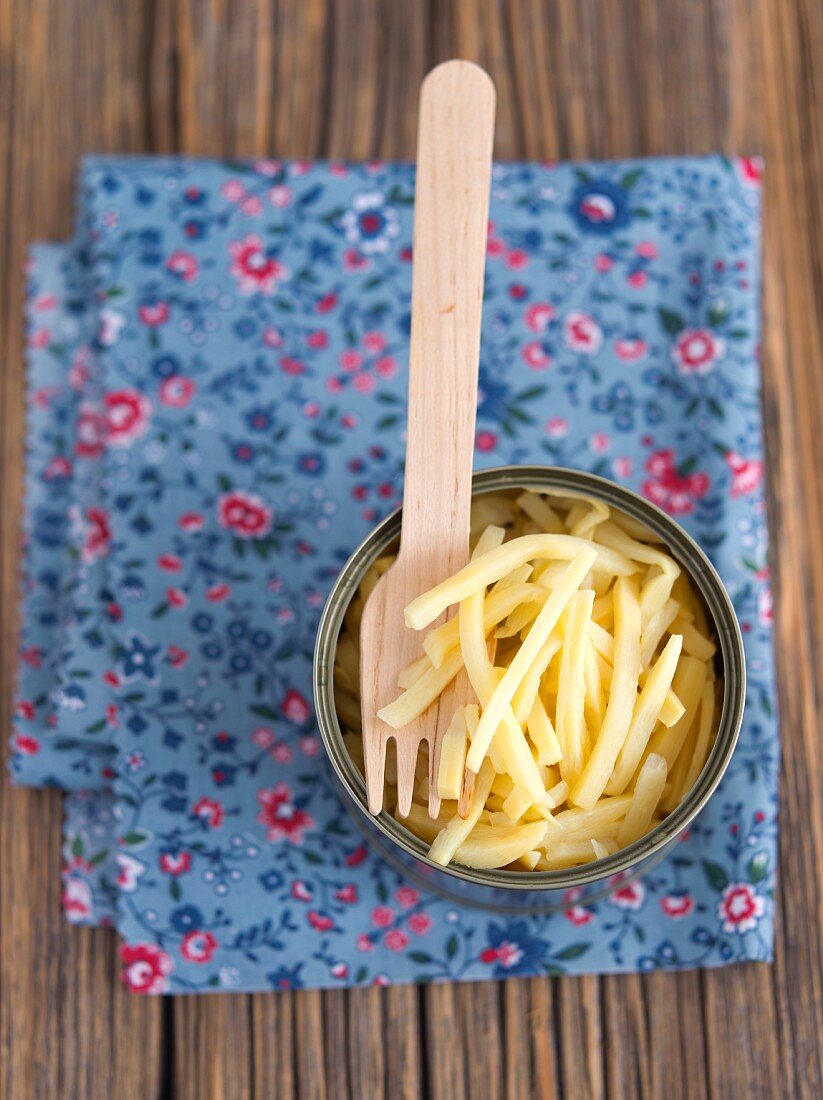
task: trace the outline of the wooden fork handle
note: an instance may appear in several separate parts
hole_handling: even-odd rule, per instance
[[[415,194],[412,305],[408,402],[408,428],[400,557],[412,553],[419,569],[423,561],[430,565],[432,584],[466,564],[467,557],[481,318],[495,104],[494,85],[480,67],[465,61],[449,61],[430,71],[421,88]]]

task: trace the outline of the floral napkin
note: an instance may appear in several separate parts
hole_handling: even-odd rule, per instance
[[[415,888],[368,850],[333,790],[313,719],[310,657],[318,616],[337,570],[361,537],[396,504],[401,490],[406,356],[409,329],[413,172],[409,165],[92,158],[83,164],[75,241],[32,250],[28,303],[29,415],[22,638],[11,773],[15,782],[67,789],[64,907],[73,922],[117,924],[126,985],[139,992],[246,990],[705,966],[772,957],[777,765],[758,371],[760,162],[711,157],[568,165],[498,164],[493,176],[476,445],[477,466],[538,462],[587,468],[637,489],[682,521],[713,558],[735,602],[746,640],[749,687],[742,739],[720,790],[675,852],[637,884],[616,883],[608,899],[585,907],[571,892],[564,912],[510,918],[449,903]]]

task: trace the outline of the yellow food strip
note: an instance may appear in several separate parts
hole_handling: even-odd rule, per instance
[[[581,835],[589,837],[607,834],[610,827],[616,829],[618,823],[625,816],[633,797],[629,794],[602,798],[590,809],[571,808],[555,814],[555,821],[562,829],[557,833],[558,841],[567,841]]]
[[[651,753],[644,762],[638,776],[633,798],[617,835],[618,845],[622,848],[632,843],[644,835],[648,831],[666,782],[667,772],[666,761],[660,756]]]
[[[546,822],[536,822],[528,824],[509,826],[500,826],[477,824],[466,839],[461,843],[456,853],[456,860],[466,866],[481,869],[489,869],[499,867],[514,862],[538,846],[545,836],[547,829]]]
[[[534,572],[534,567],[527,563],[502,578],[491,588],[490,596],[513,585],[524,583],[528,582]]]
[[[595,529],[598,529],[598,538],[601,525],[609,519],[610,509],[606,504],[599,501],[591,500],[576,506],[570,511],[567,517],[567,526],[571,534],[580,537],[590,538]]]
[[[590,755],[579,778],[570,792],[570,800],[583,808],[591,809],[603,793],[629,729],[635,704],[640,668],[640,612],[637,581],[630,577],[620,577],[615,585],[614,599],[615,609],[615,632],[614,665],[608,704],[602,727],[598,733]]]
[[[685,709],[683,717],[671,728],[659,730],[653,735],[649,745],[651,752],[663,756],[670,772],[690,730],[699,706],[706,677],[706,665],[701,661],[689,655],[682,657],[676,672],[673,686]]]
[[[508,587],[492,591],[484,602],[484,632],[487,636],[491,630],[520,605],[529,602],[539,605],[545,602],[548,593],[541,587],[531,583],[520,583]],[[423,641],[423,649],[434,667],[439,667],[448,652],[460,644],[458,620],[456,616],[427,634]]]
[[[490,792],[494,774],[490,764],[485,762],[476,778],[468,815],[465,820],[455,813],[446,826],[440,830],[433,841],[429,851],[429,857],[433,862],[446,866],[454,857],[458,849],[467,839],[477,823]]]
[[[685,707],[671,687],[667,693],[660,711],[659,718],[660,723],[667,727],[673,726],[682,716],[685,711]]]
[[[519,634],[531,625],[539,610],[539,604],[533,600],[518,605],[510,614],[505,622],[495,631],[497,639],[505,639]]]
[[[714,684],[707,681],[702,692],[698,727],[696,741],[684,779],[678,789],[674,791],[671,801],[671,809],[674,809],[693,787],[705,764],[709,751],[712,732],[714,728],[716,704]]]
[[[596,652],[602,656],[611,665],[613,665],[614,659],[614,638],[610,633],[596,622],[593,617],[589,630],[592,642]],[[598,601],[594,603],[592,613],[594,617],[594,607]]]
[[[576,591],[569,602],[566,629],[561,653],[555,723],[558,738],[563,754],[560,763],[561,777],[573,786],[583,767],[585,686],[582,692],[581,687],[585,682],[585,667],[594,598],[594,593],[590,590]]]
[[[705,662],[711,661],[716,651],[715,644],[702,634],[693,623],[676,619],[672,625],[672,630],[683,633],[683,647],[685,653]]]
[[[402,689],[407,689],[413,686],[420,678],[423,674],[433,667],[431,662],[427,655],[424,656],[413,662],[398,675],[398,686]]]
[[[476,771],[494,735],[504,716],[521,681],[556,625],[561,613],[596,558],[596,553],[593,548],[584,544],[567,568],[564,578],[551,592],[527,636],[490,698],[486,702],[481,698],[483,708],[478,728],[469,750],[467,764],[471,771]],[[563,536],[546,536],[556,538]]]
[[[463,665],[463,658],[460,650],[449,652],[439,668],[432,668],[421,676],[412,687],[403,692],[398,698],[378,711],[378,717],[393,729],[399,729],[411,722],[431,706],[447,686],[457,675]]]
[[[655,653],[664,635],[677,617],[680,610],[680,605],[675,599],[669,599],[644,625],[641,642],[641,664],[644,669],[651,664]]]
[[[446,827],[456,814],[456,807],[454,803],[442,803],[440,812],[437,818],[433,819],[429,818],[428,809],[423,805],[413,802],[406,818],[401,818],[395,814],[396,819],[430,845],[442,830]]]
[[[671,635],[662,653],[649,674],[636,702],[630,726],[606,789],[609,795],[622,793],[627,787],[639,764],[675,674],[682,648],[682,636]]]
[[[531,491],[526,491],[517,497],[515,503],[524,512],[544,531],[548,533],[564,533],[566,529],[562,520],[558,514],[544,498]]]
[[[529,737],[536,750],[537,761],[538,765],[552,765],[561,760],[563,753],[552,722],[539,695],[535,700],[530,714],[527,721],[527,729]]]
[[[437,791],[442,799],[459,799],[462,783],[467,745],[467,729],[464,707],[458,707],[442,739],[437,781]]]
[[[518,723],[522,726],[526,723],[536,700],[542,676],[555,654],[561,649],[562,640],[554,632],[545,642],[517,689],[512,701],[512,708]]]
[[[588,729],[599,730],[602,725],[605,709],[603,693],[600,674],[594,649],[590,638],[585,648],[584,669],[584,682],[585,686],[584,707],[584,717]]]
[[[546,558],[554,558],[570,561],[585,553],[591,559],[586,571],[598,559],[617,576],[629,576],[637,570],[635,564],[617,551],[567,535],[538,534],[514,539],[473,560],[456,574],[415,599],[405,608],[405,620],[408,628],[418,630],[423,629],[453,604],[460,603],[473,594],[482,590],[525,562]]]

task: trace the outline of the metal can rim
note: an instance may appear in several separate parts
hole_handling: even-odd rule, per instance
[[[709,800],[726,771],[739,736],[745,702],[746,675],[743,639],[731,600],[715,568],[699,545],[677,522],[651,502],[628,489],[598,475],[560,467],[529,465],[493,467],[473,475],[473,495],[517,488],[551,489],[576,495],[591,496],[615,506],[659,535],[681,566],[686,569],[705,602],[713,620],[723,667],[723,697],[717,733],[709,756],[692,790],[666,819],[639,840],[612,855],[583,866],[559,871],[476,870],[453,863],[445,867],[428,859],[426,845],[385,811],[375,817],[368,813],[364,780],[345,748],[334,702],[333,673],[334,654],[344,614],[368,567],[399,534],[402,508],[396,509],[368,534],[343,566],[329,594],[319,622],[313,664],[313,685],[317,720],[326,752],[338,777],[361,813],[406,853],[437,872],[483,887],[529,892],[557,891],[579,887],[629,873],[635,865],[658,853],[684,831]]]

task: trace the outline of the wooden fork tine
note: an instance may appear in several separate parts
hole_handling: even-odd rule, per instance
[[[384,783],[387,741],[386,733],[374,724],[364,722],[363,727],[365,774],[369,812],[374,815],[379,814],[383,808],[384,794]]]
[[[416,772],[416,766],[420,745],[420,741],[417,737],[405,735],[395,738],[397,759],[397,783],[398,813],[401,818],[407,818],[413,797]]]

